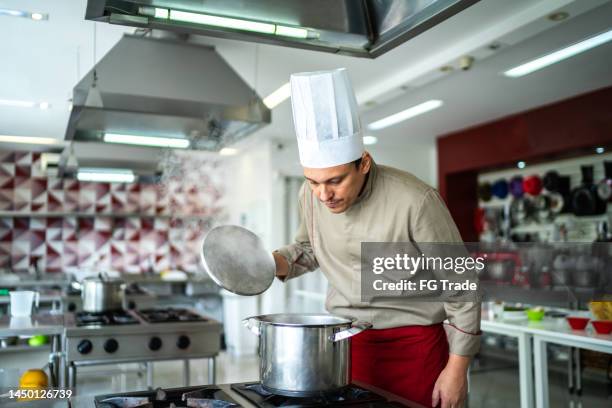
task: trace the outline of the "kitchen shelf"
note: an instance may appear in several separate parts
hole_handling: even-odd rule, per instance
[[[28,212],[6,211],[0,211],[0,218],[7,217],[19,217],[42,218],[51,218],[56,217],[61,218],[66,217],[89,218],[97,217],[120,218],[129,218],[131,217],[144,218],[173,219],[194,220],[205,220],[214,218],[214,215],[201,215],[179,214],[154,214],[132,213],[93,213],[71,212]]]
[[[0,348],[0,354],[3,353],[7,353],[32,351],[43,350],[49,351],[51,345],[52,344],[48,343],[41,346],[32,346],[25,344],[3,347]]]

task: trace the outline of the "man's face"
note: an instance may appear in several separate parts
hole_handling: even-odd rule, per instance
[[[352,163],[326,168],[304,168],[304,175],[311,189],[316,197],[333,213],[341,213],[347,210],[356,200],[361,190],[367,174],[370,168],[370,157],[366,152],[359,167]]]

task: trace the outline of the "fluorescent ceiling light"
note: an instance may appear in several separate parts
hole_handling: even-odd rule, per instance
[[[283,36],[303,39],[308,38],[308,34],[309,34],[307,29],[292,27],[278,25],[276,27],[275,34],[279,36]]]
[[[207,25],[211,26],[222,27],[241,30],[257,32],[271,34],[275,33],[276,26],[273,24],[257,22],[239,19],[201,14],[174,10],[170,10],[169,20],[171,20],[194,23]]]
[[[80,168],[77,173],[77,179],[80,181],[114,182],[122,182],[127,183],[135,181],[135,175],[131,170],[125,169],[90,168]]]
[[[270,109],[272,109],[290,97],[291,90],[289,81],[280,87],[269,95],[263,99],[263,103]]]
[[[311,34],[308,30],[303,28],[286,26],[227,17],[174,10],[163,8],[155,8],[144,6],[139,8],[139,13],[145,15],[159,19],[167,19],[184,22],[193,23],[211,26],[263,33],[302,39],[308,38]]]
[[[0,105],[17,107],[32,108],[38,105],[34,102],[28,101],[14,100],[10,100],[0,99]]]
[[[51,105],[47,102],[44,101],[39,103],[38,102],[18,100],[12,100],[0,99],[0,105],[5,106],[19,107],[28,108],[32,108],[37,107],[44,110],[49,108]]]
[[[379,120],[369,124],[368,128],[372,130],[379,130],[396,124],[403,121],[425,113],[438,108],[444,104],[441,100],[431,100],[426,102],[425,102]]]
[[[170,18],[169,17],[169,10],[167,9],[159,8],[155,8],[154,15],[155,18],[166,19]]]
[[[0,135],[0,142],[7,143],[35,144],[51,145],[60,143],[61,142],[54,138],[42,137],[16,136],[11,135]]]
[[[48,20],[48,14],[36,12],[31,12],[19,10],[0,8],[0,16],[21,17],[25,18],[29,18],[35,21]]]
[[[505,76],[514,78],[523,76],[539,70],[593,48],[612,40],[612,30],[608,31],[567,47],[543,56],[513,68],[504,72]]]
[[[14,10],[10,9],[0,8],[0,15],[16,17],[26,17],[30,14],[29,13],[24,11],[18,10]]]
[[[375,136],[373,136],[367,135],[363,137],[363,141],[364,145],[373,145],[377,143],[378,138]]]
[[[238,150],[234,148],[224,147],[226,148],[222,148],[219,152],[220,155],[225,156],[232,156],[237,154],[238,152]]]
[[[110,133],[106,133],[104,136],[104,142],[113,143],[137,145],[160,147],[179,148],[188,148],[191,142],[187,139],[162,137],[146,136],[122,134]]]

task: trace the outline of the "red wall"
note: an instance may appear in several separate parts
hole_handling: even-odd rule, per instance
[[[520,160],[530,163],[545,161],[556,158],[575,156],[591,150],[595,147],[612,145],[612,87],[609,87],[529,111],[517,114],[495,121],[442,136],[437,141],[439,189],[447,204],[460,230],[465,241],[476,241],[478,237],[473,225],[473,214],[478,205],[476,191],[478,173],[498,167],[510,167]]]

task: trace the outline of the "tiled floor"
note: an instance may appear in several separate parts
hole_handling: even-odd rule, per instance
[[[515,408],[520,406],[519,389],[518,378],[519,380],[518,366],[505,363],[496,363],[492,361],[485,367],[472,370],[470,381],[470,399],[469,408]],[[583,387],[583,397],[570,395],[567,389],[567,377],[553,372],[549,373],[550,403],[550,408],[607,408],[612,407],[612,389],[600,383],[594,383],[584,382]]]
[[[488,361],[486,366],[472,370],[469,408],[519,408],[518,369],[515,365],[492,361]],[[146,374],[137,364],[121,364],[123,365],[90,367],[79,370],[79,393],[83,395],[96,395],[127,390],[146,389]],[[551,408],[608,408],[612,406],[612,389],[600,383],[585,383],[583,398],[568,395],[565,377],[550,372],[550,398]],[[237,358],[224,353],[217,358],[217,383],[227,383],[248,381],[258,379],[258,359],[253,356]],[[183,386],[183,367],[180,361],[154,363],[154,385],[168,387]],[[0,368],[8,367],[35,368],[44,365],[47,356],[43,351],[39,353],[19,353],[19,355],[0,355]],[[190,372],[192,385],[207,383],[207,360],[193,360]]]

